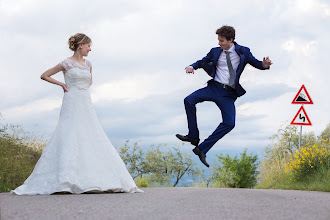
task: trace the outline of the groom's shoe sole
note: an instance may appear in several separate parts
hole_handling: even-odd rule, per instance
[[[180,134],[176,134],[176,137],[182,141],[189,142],[193,145],[197,147],[199,143],[200,139],[196,138],[192,138],[187,136],[184,136]]]
[[[199,155],[199,158],[204,165],[208,167],[209,167],[209,165],[206,161],[206,156],[204,152],[200,149],[197,147],[196,147],[192,150],[198,157]]]

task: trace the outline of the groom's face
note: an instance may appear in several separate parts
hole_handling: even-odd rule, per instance
[[[229,50],[233,43],[232,44],[233,40],[234,39],[227,40],[226,38],[219,35],[218,34],[218,39],[220,47],[225,50]]]

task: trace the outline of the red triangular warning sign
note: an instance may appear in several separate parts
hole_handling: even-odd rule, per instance
[[[303,106],[301,106],[301,107],[294,118],[291,123],[293,125],[312,125]]]
[[[313,104],[313,102],[310,97],[304,85],[302,85],[302,86],[295,97],[292,102],[292,104]]]

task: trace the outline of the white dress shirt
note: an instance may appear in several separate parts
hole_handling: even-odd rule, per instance
[[[214,80],[227,85],[229,84],[230,75],[227,63],[225,50],[223,50],[220,55],[219,59],[216,66],[216,75],[214,79]],[[232,65],[235,72],[236,73],[240,60],[240,58],[238,54],[236,53],[235,49],[235,45],[233,44],[231,48],[227,51],[231,52],[229,54]]]

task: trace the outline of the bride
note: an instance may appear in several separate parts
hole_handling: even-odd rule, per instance
[[[64,91],[63,101],[59,119],[57,126],[50,140],[44,150],[32,173],[23,184],[10,192],[21,195],[52,194],[58,192],[67,192],[77,194],[88,192],[144,192],[136,187],[136,185],[126,168],[124,163],[107,137],[99,122],[95,111],[92,105],[92,101],[88,90],[92,83],[92,66],[91,62],[83,58],[91,51],[91,39],[84,34],[78,33],[69,38],[69,48],[74,52],[73,56],[66,59],[61,62],[41,75],[41,79],[62,87]],[[61,71],[64,73],[65,84],[52,78],[51,76]]]

